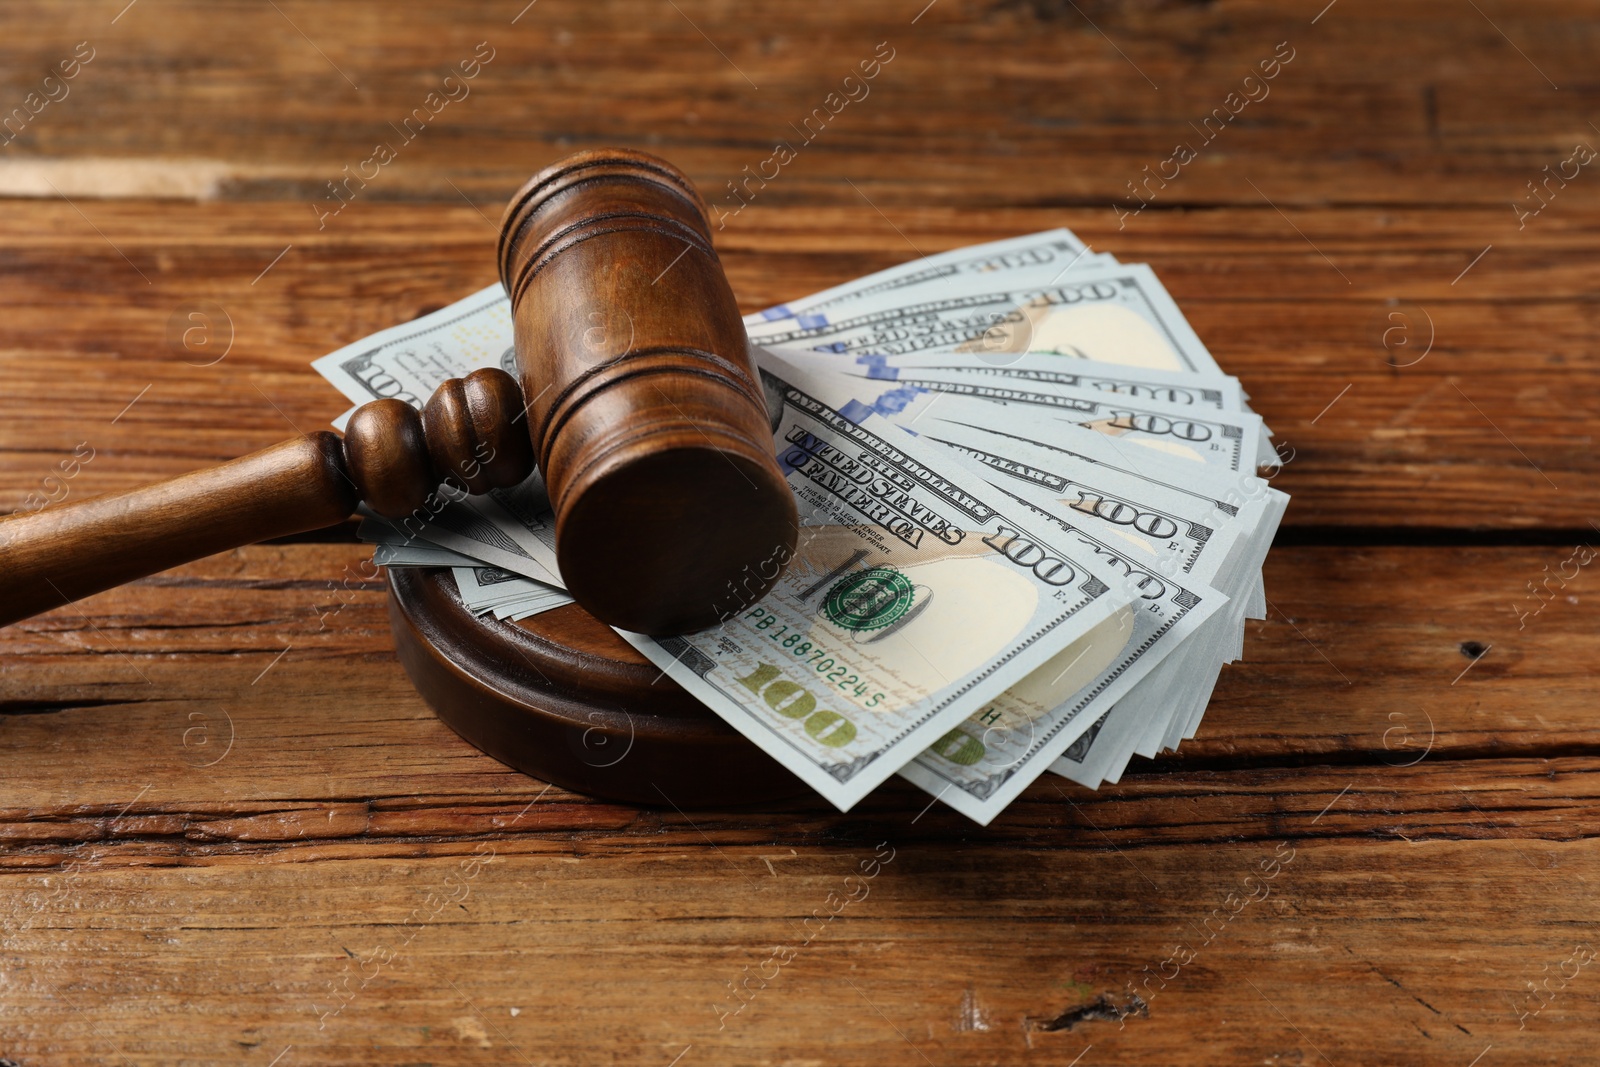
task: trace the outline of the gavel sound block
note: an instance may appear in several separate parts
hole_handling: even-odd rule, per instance
[[[679,806],[752,802],[800,793],[802,783],[667,679],[605,624],[657,635],[699,629],[761,596],[776,578],[768,562],[791,556],[798,528],[794,502],[773,455],[768,417],[734,298],[712,248],[704,205],[684,175],[660,159],[620,149],[575,154],[535,176],[511,200],[502,222],[498,263],[513,306],[519,383],[500,369],[485,369],[441,385],[420,412],[397,399],[377,400],[356,409],[343,437],[323,431],[157,485],[0,521],[0,626],[217,551],[340,523],[362,502],[389,519],[425,518],[442,485],[475,493],[519,484],[538,466],[551,495],[560,573],[578,603],[514,624],[470,614],[447,568],[390,569],[390,616],[400,660],[423,696],[456,732],[502,762],[569,788],[619,800]]]

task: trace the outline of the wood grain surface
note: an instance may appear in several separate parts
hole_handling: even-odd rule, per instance
[[[1271,617],[1248,628],[1246,661],[1226,669],[1198,738],[1097,793],[1045,779],[985,830],[895,782],[845,816],[813,801],[735,812],[603,804],[510,772],[457,739],[411,690],[395,659],[379,585],[353,576],[367,553],[348,527],[217,555],[0,631],[0,1057],[14,1064],[1080,1064],[1565,1064],[1589,1061],[1600,1026],[1595,679],[1600,613],[1582,546],[1596,540],[1600,176],[1566,161],[1600,141],[1600,17],[1578,2],[994,0],[845,4],[527,0],[438,3],[32,0],[0,7],[0,509],[133,488],[323,427],[348,405],[307,367],[314,357],[494,282],[495,217],[526,176],[571,150],[616,144],[667,156],[701,186],[736,298],[750,311],[914,256],[1056,225],[1159,273],[1200,335],[1278,433],[1292,505],[1266,572]],[[1289,52],[1259,98],[1208,142],[1197,127],[1264,62]],[[341,206],[329,191],[382,143],[396,156]],[[782,139],[799,147],[777,178],[732,194]],[[862,93],[832,113],[860,61],[892,52]],[[1198,149],[1174,180],[1140,186],[1182,142]],[[857,900],[844,879],[875,871]]]

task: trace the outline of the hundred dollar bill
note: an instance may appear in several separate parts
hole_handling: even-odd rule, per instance
[[[470,610],[479,615],[491,613],[500,618],[520,619],[574,602],[573,598],[561,590],[496,568],[478,566],[474,567],[456,567],[453,572],[462,600]]]
[[[1068,648],[953,729],[901,771],[902,775],[980,823],[987,824],[1107,710],[1132,699],[1146,685],[1162,690],[1174,681],[1152,682],[1152,675],[1185,646],[1226,602],[1227,596],[1197,580],[1161,573],[1170,567],[1170,557],[1143,557],[1093,535],[1101,531],[1061,507],[1031,502],[1030,512],[1118,571],[1121,585],[1137,599],[1121,618]]]
[[[1241,509],[1158,484],[1102,464],[1084,462],[1067,451],[1050,448],[1019,433],[1002,434],[954,421],[926,426],[924,434],[981,463],[994,483],[1087,529],[1162,575],[1180,575],[1208,583],[1230,597],[1227,604],[1119,703],[1114,717],[1119,723],[1131,715],[1144,725],[1140,735],[1153,744],[1167,732],[1168,723],[1195,702],[1206,703],[1211,689],[1200,682],[1212,666],[1233,659],[1242,637],[1246,593],[1257,579],[1251,568],[1257,558],[1254,540],[1273,531],[1261,529],[1266,509],[1258,502]],[[1130,755],[1140,741],[1137,736],[1129,744]],[[1009,429],[1030,430],[1026,423]]]
[[[545,593],[531,594],[527,597],[497,605],[489,611],[498,618],[506,620],[515,621],[523,619],[574,603],[574,598],[559,590],[551,590]]]
[[[1053,492],[1066,486],[1066,477],[1052,472],[1061,465],[1093,464],[1136,477],[1139,481],[1188,499],[1210,525],[1229,525],[1236,519],[1247,532],[1238,566],[1248,580],[1242,593],[1249,618],[1263,618],[1255,609],[1260,596],[1260,567],[1281,519],[1288,498],[1255,475],[1207,468],[1163,452],[1127,447],[1116,438],[1077,426],[1068,426],[1022,409],[1008,409],[1004,423],[998,423],[986,401],[948,394],[922,412],[891,416],[933,440],[961,448],[1002,475],[1021,478]],[[1018,457],[1033,454],[1033,463]]]
[[[809,313],[803,318],[780,318],[748,325],[753,342],[770,348],[881,356],[947,351],[971,355],[996,365],[1021,352],[1044,353],[1173,372],[1221,374],[1217,364],[1149,268],[1141,264],[1118,264],[1063,273],[1049,267],[1004,272],[985,287],[979,275],[965,291],[914,289],[890,291]],[[1257,432],[1257,453],[1269,452],[1271,432],[1263,423]]]
[[[1289,497],[1252,472],[1223,471],[1216,468],[1197,469],[1194,463],[1157,452],[1123,447],[1116,438],[1073,427],[1045,422],[1009,419],[1004,427],[986,429],[998,438],[1016,437],[1022,444],[1123,471],[1167,489],[1193,497],[1196,502],[1229,514],[1239,514],[1253,533],[1240,566],[1251,578],[1245,618],[1265,619],[1265,601],[1259,572],[1287,507]],[[942,409],[932,412],[924,422],[927,432],[939,437],[938,425],[948,422],[974,426],[982,413],[969,406],[964,413],[956,398],[945,398]]]
[[[1134,583],[1142,605],[1109,658],[1081,657],[1070,681],[1048,665],[1023,685],[1051,682],[1066,690],[1051,716],[1082,718],[1073,728],[1056,732],[1057,743],[1035,749],[1028,744],[1036,731],[1054,726],[1050,716],[1035,720],[1008,707],[1015,690],[996,699],[903,769],[901,774],[985,823],[1109,709],[1117,725],[1127,721],[1166,723],[1170,701],[1189,687],[1183,664],[1197,658],[1204,663],[1224,655],[1229,641],[1205,636],[1209,630],[1242,628],[1231,590],[1248,582],[1235,560],[1237,542],[1252,531],[1235,508],[1166,488],[1118,470],[1026,444],[1020,437],[995,434],[957,420],[924,426],[922,436],[959,451],[966,460],[977,463],[994,484],[1123,570]],[[1068,698],[1075,686],[1091,696],[1076,707]],[[1034,418],[1033,429],[1048,428]]]
[[[1137,716],[1114,707],[1059,757],[1050,767],[1051,772],[1092,789],[1100,788],[1102,784],[1115,782],[1121,770],[1131,758],[1130,746],[1133,738],[1143,727]]]
[[[1267,485],[1263,480],[1255,479],[1259,493],[1251,495],[1241,509],[1247,514],[1255,512],[1256,535],[1251,541],[1247,554],[1238,564],[1255,578],[1249,602],[1239,610],[1244,618],[1265,619],[1266,609],[1262,568],[1289,501],[1288,495]],[[1139,755],[1154,756],[1163,748],[1176,748],[1181,740],[1195,736],[1207,706],[1208,701],[1191,701],[1186,712],[1179,708],[1160,739],[1147,734],[1135,750]],[[1242,623],[1236,644],[1228,660],[1242,659],[1244,653]],[[1201,683],[1207,693],[1216,680],[1202,678]]]
[[[840,808],[847,809],[958,723],[1078,640],[1130,613],[1129,599],[1110,588],[1116,574],[1081,547],[1042,533],[1039,520],[944,453],[934,451],[868,410],[845,411],[808,390],[808,375],[774,357],[761,363],[779,461],[797,498],[803,522],[795,557],[760,604],[734,605],[720,626],[675,638],[621,635],[694,695]]]
[[[1088,451],[1104,445],[1071,437],[1067,447],[1052,447],[1043,438],[1058,429],[1038,417],[1010,420],[1003,431],[972,424],[963,417],[985,413],[978,403],[953,404],[937,419],[928,419],[918,427],[919,436],[954,449],[981,468],[985,477],[998,487],[1071,514],[1072,520],[1093,526],[1101,539],[1108,539],[1138,555],[1214,584],[1245,578],[1228,565],[1241,538],[1247,541],[1256,534],[1235,506],[1165,486],[1111,466],[1082,459],[1072,451],[1073,444]],[[1223,589],[1234,596],[1245,591]]]
[[[487,495],[469,498],[465,493],[454,497],[442,489],[435,493],[436,502],[414,514],[395,519],[387,519],[363,507],[358,509],[363,517],[364,538],[395,546],[415,544],[419,539],[475,560],[558,587],[562,585],[553,552],[525,526]]]
[[[420,519],[403,520],[398,523],[380,516],[361,505],[357,512],[363,517],[356,532],[361,540],[374,545],[374,562],[381,565],[418,566],[460,566],[473,567],[486,565],[483,555],[495,556],[497,547],[504,551],[504,546],[480,543],[465,535],[450,538],[462,551],[446,548],[426,535],[431,532],[437,538],[442,534],[437,530],[429,531]],[[459,524],[461,530],[471,530],[474,521],[470,519]],[[467,548],[478,554],[468,554]],[[445,531],[442,536],[449,537],[449,532]]]
[[[1243,391],[1237,378],[1128,367],[1088,360],[1066,360],[1054,355],[1035,353],[1013,354],[991,362],[966,355],[947,353],[897,357],[858,356],[855,368],[840,363],[841,370],[879,380],[915,379],[923,373],[953,373],[973,380],[1016,381],[1038,383],[1113,394],[1134,399],[1148,399],[1171,405],[1221,412],[1245,411]]]
[[[1229,655],[1219,656],[1200,648],[1184,650],[1162,669],[1176,671],[1189,682],[1175,692],[1168,714],[1158,719],[1142,719],[1117,707],[1091,745],[1076,745],[1053,764],[1051,770],[1092,788],[1118,781],[1133,755],[1154,756],[1162,749],[1176,748],[1183,739],[1195,736],[1224,661],[1242,656],[1242,631],[1237,620],[1229,623],[1238,637]],[[1247,508],[1267,511],[1261,526],[1274,531],[1283,511],[1270,500],[1253,502]],[[1240,563],[1241,568],[1259,572],[1260,561],[1270,543],[1270,534],[1251,547],[1250,556]],[[1245,610],[1229,605],[1230,615],[1241,621]]]
[[[522,482],[515,486],[492,490],[480,497],[471,498],[475,505],[488,512],[490,507],[483,501],[485,497],[499,507],[512,522],[496,516],[498,524],[512,531],[549,576],[530,575],[536,579],[559,588],[565,588],[557,563],[555,531],[556,521],[541,471],[535,470]]]
[[[1025,352],[1040,352],[1153,369],[1219,375],[1223,373],[1148,266],[1134,263],[1069,272],[1056,284],[1003,286],[921,300],[916,289],[902,296],[892,291],[841,306],[836,313],[817,313],[803,324],[796,318],[749,326],[751,341],[764,347],[862,355],[903,355],[942,351],[965,351],[992,357]]]
[[[1092,788],[1119,774],[1133,754],[1151,755],[1194,733],[1221,664],[1242,654],[1243,617],[1259,617],[1260,570],[1288,498],[1253,476],[1203,469],[1078,428],[1062,426],[1018,410],[996,429],[992,411],[981,401],[948,395],[915,422],[917,433],[983,462],[998,486],[1022,484],[1042,491],[1088,518],[1101,517],[1123,528],[1121,545],[1149,551],[1147,531],[1168,534],[1167,545],[1183,562],[1186,573],[1211,583],[1233,599],[1201,629],[1230,639],[1189,640],[1067,751],[1050,768]],[[1229,549],[1230,528],[1238,535]]]
[[[1113,726],[1129,720],[1164,724],[1172,695],[1186,692],[1187,673],[1176,665],[1193,658],[1205,663],[1225,654],[1228,641],[1204,636],[1215,629],[1243,628],[1226,591],[1246,581],[1233,561],[1238,540],[1252,531],[1253,523],[1234,506],[1152,483],[1116,468],[1029,446],[1018,437],[993,435],[962,420],[994,412],[980,402],[953,397],[942,419],[922,431],[937,442],[959,450],[967,461],[988,461],[981,469],[996,485],[1121,570],[1145,611],[1125,627],[1102,627],[1097,658],[1080,641],[952,731],[900,773],[985,824],[1114,703]],[[1074,427],[1055,427],[1081,439],[1090,450],[1116,454],[1108,441]],[[1035,415],[1007,419],[1009,428],[1038,433],[1052,429]],[[1048,687],[1059,695],[1050,715],[1035,717],[1048,702],[1037,692]],[[1155,591],[1165,585],[1177,607],[1162,603]],[[826,390],[816,378],[807,378],[808,389]],[[1034,736],[1048,736],[1050,743],[1032,747]]]
[[[1194,465],[1137,449],[1119,447],[1117,440],[1022,414],[1009,418],[1002,429],[983,426],[986,410],[982,402],[948,396],[916,423],[919,432],[933,440],[956,447],[988,466],[1002,485],[1014,480],[1070,502],[1077,510],[1104,511],[1107,517],[1156,529],[1147,513],[1154,510],[1171,517],[1173,526],[1188,522],[1187,530],[1168,539],[1168,545],[1187,561],[1203,559],[1192,538],[1205,537],[1204,549],[1214,561],[1226,538],[1211,531],[1240,531],[1219,570],[1186,570],[1230,595],[1225,629],[1231,639],[1219,649],[1184,649],[1185,667],[1165,663],[1157,673],[1196,671],[1194,684],[1180,687],[1164,721],[1151,720],[1129,751],[1149,756],[1193,733],[1211,688],[1207,680],[1215,665],[1242,655],[1244,618],[1263,618],[1261,568],[1289,498],[1253,476],[1194,469]],[[1096,471],[1119,472],[1135,480],[1122,483],[1121,497],[1161,506],[1137,512],[1105,503],[1118,496],[1117,485]],[[1144,539],[1131,527],[1124,532],[1134,546]],[[1070,499],[1075,485],[1089,486]]]
[[[1026,273],[1030,276],[1044,269],[1057,276],[1072,270],[1115,264],[1114,256],[1094,252],[1071,231],[1063,228],[970,246],[910,261],[745,317],[751,326],[788,319],[802,319],[893,290],[899,295],[915,289],[919,295],[936,286],[941,292],[992,286],[997,279]]]
[[[555,587],[563,585],[550,539],[540,536],[550,532],[541,524],[530,524],[503,508],[492,494],[471,497],[449,504],[422,524],[418,532],[425,539]]]
[[[1182,679],[1151,677],[1197,639],[1200,631],[1227,601],[1225,594],[1186,576],[1166,574],[1172,560],[1140,556],[1094,537],[1095,526],[1051,502],[1031,502],[1031,512],[1120,570],[1122,586],[1137,598],[1116,627],[1104,627],[1088,641],[1080,641],[966,720],[903,769],[901,775],[985,825],[1102,716],[1133,700],[1143,687],[1156,690],[1143,710],[1130,713],[1142,717],[1158,713],[1160,694]]]
[[[857,371],[846,374],[861,383],[855,387],[868,407],[914,429],[921,417],[936,409],[944,395],[969,398],[1000,406],[1013,406],[1062,424],[1082,426],[1110,437],[1169,455],[1232,471],[1254,473],[1259,448],[1261,421],[1254,413],[1212,411],[1031,380],[996,377],[964,370],[924,370],[902,372],[894,381],[879,381]],[[1001,423],[1007,416],[990,412],[986,420]]]
[[[420,409],[441,382],[485,367],[500,366],[515,376],[513,331],[509,300],[502,285],[498,282],[440,310],[358,340],[314,361],[312,367],[356,405],[391,396]]]
[[[552,587],[504,570],[480,565],[455,567],[453,573],[462,602],[476,614],[481,614],[502,602],[545,591],[554,591]]]
[[[520,600],[492,608],[491,612],[495,617],[510,621],[517,621],[541,614],[574,603],[573,598],[557,590],[552,593]]]
[[[394,544],[378,540],[364,519],[357,535],[374,542],[373,563],[383,566],[418,566],[422,567],[459,566],[471,567],[480,565],[480,561],[431,544],[405,543]]]
[[[1115,712],[1114,708],[1094,722],[1051,766],[1051,771],[1091,788],[1097,788],[1105,776],[1091,771],[1081,776],[1077,771],[1069,774],[1061,770],[1062,764],[1079,769],[1084,768],[1092,752],[1101,753],[1109,746],[1099,743]]]

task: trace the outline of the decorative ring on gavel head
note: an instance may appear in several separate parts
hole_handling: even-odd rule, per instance
[[[512,198],[502,222],[499,250],[500,274],[512,300],[517,360],[534,457],[544,476],[556,517],[557,555],[562,577],[577,601],[602,621],[643,633],[668,634],[706,627],[741,610],[766,592],[792,556],[798,529],[795,501],[774,456],[770,424],[738,308],[714,250],[703,204],[684,174],[658,158],[621,149],[578,153],[537,174]]]

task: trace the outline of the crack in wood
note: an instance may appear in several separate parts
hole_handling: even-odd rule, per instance
[[[80,699],[76,700],[0,700],[0,715],[23,715],[54,714],[59,712],[83,709],[126,705],[140,702],[133,699]]]
[[[1120,1023],[1130,1016],[1149,1017],[1148,1003],[1137,994],[1131,994],[1123,1004],[1118,1005],[1109,994],[1101,994],[1090,1002],[1065,1011],[1051,1018],[1029,1018],[1025,1020],[1025,1028],[1042,1032],[1068,1031],[1085,1022],[1102,1021],[1116,1021]]]

